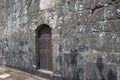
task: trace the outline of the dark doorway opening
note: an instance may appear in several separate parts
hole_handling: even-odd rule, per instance
[[[51,34],[51,29],[48,25],[45,24],[41,25],[41,26],[37,28],[36,33],[36,60],[37,66],[36,64],[37,69],[41,69],[52,70],[52,52],[51,41],[52,43],[51,39],[52,41]]]

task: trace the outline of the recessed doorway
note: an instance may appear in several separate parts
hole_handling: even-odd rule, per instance
[[[37,61],[36,59],[37,63],[37,69],[41,69],[50,70],[52,69],[52,49],[51,45],[52,47],[51,43],[52,45],[51,41],[52,43],[51,33],[51,29],[48,25],[44,24],[40,26],[39,26],[36,31],[36,49],[37,47],[36,52],[37,52],[36,57]]]

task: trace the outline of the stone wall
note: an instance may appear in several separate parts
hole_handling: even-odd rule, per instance
[[[3,45],[2,47],[2,33],[4,32],[5,26],[6,25],[5,22],[5,4],[3,0],[0,0],[0,63],[4,62],[2,60],[3,56],[2,58],[2,51],[3,53],[2,49]]]
[[[119,36],[120,28],[119,30],[120,24],[119,26],[120,20],[120,1],[118,0],[69,0],[62,3],[61,1],[60,3],[62,7],[64,4],[64,7],[59,9],[64,10],[63,12],[64,16],[62,14],[63,20],[63,26],[61,26],[61,40],[60,45],[61,43],[61,49],[59,57],[60,65],[60,72],[66,77],[73,80],[84,80],[82,79],[89,80],[119,80],[119,58],[120,60],[119,54],[120,56],[119,47],[120,46],[119,41],[120,37]]]
[[[119,74],[120,56],[120,19],[120,0],[55,0],[51,0],[47,2],[42,1],[44,0],[1,0],[0,7],[0,12],[2,12],[2,14],[0,14],[0,43],[1,47],[0,48],[0,52],[2,56],[1,59],[1,63],[4,64],[12,66],[26,69],[33,70],[35,69],[36,58],[35,43],[35,32],[36,28],[42,24],[46,24],[50,26],[52,29],[52,38],[53,58],[54,72],[60,74],[68,79],[77,80],[119,80],[120,72]]]

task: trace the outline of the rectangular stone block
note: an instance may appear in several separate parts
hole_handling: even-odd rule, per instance
[[[101,21],[108,20],[117,19],[117,8],[111,5],[112,6],[103,7],[99,8],[95,8],[95,10],[93,12],[93,16],[95,17],[96,21]]]
[[[31,0],[28,5],[29,6],[28,9],[29,13],[34,13],[35,9],[34,11],[35,8],[34,7],[34,1],[36,0]]]
[[[102,52],[111,52],[112,50],[112,42],[113,44],[112,37],[112,33],[108,32],[94,32],[96,33],[92,33],[90,37],[90,44],[91,50],[94,50]]]
[[[95,7],[95,0],[84,0],[86,1],[82,0],[78,0],[79,4],[78,6],[78,10],[89,9],[94,9]]]
[[[120,66],[120,54],[118,52],[114,52],[114,53],[107,56],[107,61],[118,65]]]
[[[40,5],[40,0],[35,0],[34,5],[34,10],[36,13],[39,9],[40,11],[39,3]]]
[[[76,37],[76,45],[78,49],[79,52],[89,51],[89,47],[90,47],[89,41],[90,35],[86,33],[80,33],[76,35],[77,39]]]
[[[75,11],[79,10],[78,9],[78,0],[67,0],[66,2],[68,5],[70,10]]]
[[[66,51],[71,51],[71,49],[76,47],[76,37],[72,35],[67,35],[69,34],[65,35],[62,42],[63,42],[63,49]]]
[[[76,19],[77,19],[76,13],[75,13],[71,11],[70,11],[65,14],[67,15],[65,15],[63,20],[65,25],[75,24],[76,23]]]
[[[83,25],[87,25],[88,23],[89,22],[90,22],[92,18],[90,19],[91,14],[92,16],[92,10],[84,10],[82,11],[78,11],[77,14],[77,20],[78,24]]]
[[[120,1],[118,0],[117,1],[119,2],[116,4],[117,10],[117,18],[119,18],[120,20]]]
[[[90,38],[88,34],[86,33],[82,33],[72,34],[68,33],[64,35],[63,38],[62,43],[63,41],[62,45],[64,45],[63,49],[67,51],[71,51],[71,49],[73,49],[77,48],[80,52],[87,51],[89,50],[89,38]]]
[[[109,4],[113,1],[111,0],[95,0],[95,5],[98,7],[104,6]]]
[[[97,8],[99,9],[95,9],[93,13],[93,17],[95,17],[95,20],[98,21],[103,21],[104,19],[104,8]]]
[[[40,4],[39,7],[40,5],[40,10],[48,9],[54,7],[55,5],[55,0],[45,0],[47,1],[43,0],[40,0]]]
[[[116,32],[115,35],[115,45],[114,43],[115,47],[115,52],[120,52],[120,32]]]
[[[101,62],[94,63],[88,62],[86,66],[85,73],[86,71],[86,80],[118,80],[117,77],[117,66],[112,64],[105,64]]]
[[[117,19],[117,8],[111,5],[110,6],[104,7],[104,19],[106,20]]]
[[[111,21],[97,21],[97,22],[90,25],[91,27],[91,31],[101,31],[110,32],[114,31],[116,27],[115,23],[117,23],[113,20],[109,20]]]
[[[64,54],[59,57],[62,57],[58,59],[62,59],[60,61],[61,65],[60,63],[61,67],[60,73],[61,72],[65,74],[63,74],[67,79],[68,80],[83,80],[84,78],[84,68],[85,68],[83,64],[82,63],[83,58],[81,57],[80,56],[79,54],[73,51],[73,53],[71,50],[70,54]],[[80,57],[80,59],[78,58]]]
[[[120,19],[116,19],[118,20],[114,20],[115,28],[114,26],[115,30],[116,31],[120,31]]]

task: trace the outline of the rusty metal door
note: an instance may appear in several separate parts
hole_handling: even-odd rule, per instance
[[[38,45],[39,49],[38,48],[39,52],[38,50],[39,54],[40,64],[40,69],[44,69],[51,70],[52,68],[52,55],[51,42],[51,28],[48,27],[50,26],[45,26],[41,28],[39,32],[39,38],[38,36],[39,42],[38,40],[39,46]]]

